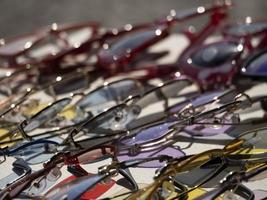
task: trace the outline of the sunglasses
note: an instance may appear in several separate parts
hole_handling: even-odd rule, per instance
[[[51,71],[60,70],[60,68],[56,65],[51,66],[53,64],[63,56],[67,54],[78,52],[80,48],[90,47],[92,43],[95,39],[99,30],[99,24],[94,22],[88,22],[90,23],[71,24],[59,25],[55,23],[50,26],[41,28],[37,30],[32,33],[17,37],[5,39],[1,39],[2,43],[0,50],[0,54],[2,62],[2,66],[7,67],[11,67],[15,68],[22,67],[29,64],[32,65],[47,66],[51,65],[49,67],[43,68],[47,71]]]
[[[230,196],[230,195],[234,196],[236,195],[245,199],[254,199],[255,197],[255,193],[240,183],[244,181],[248,181],[252,179],[257,181],[257,178],[261,178],[258,176],[261,175],[266,172],[266,162],[246,171],[234,172],[230,173],[227,177],[222,180],[220,185],[215,189],[200,196],[196,198],[197,200],[206,199],[214,199],[220,197],[218,196],[222,196],[224,197],[228,195]],[[226,192],[231,192],[229,193]]]
[[[141,199],[152,198],[156,191],[165,180],[168,180],[168,176],[176,176],[177,178],[177,173],[184,171],[188,171],[193,174],[192,170],[195,166],[199,166],[199,167],[203,166],[213,159],[217,158],[221,161],[221,159],[233,154],[237,153],[238,151],[241,152],[240,147],[243,152],[246,148],[248,152],[252,149],[251,148],[247,149],[247,145],[253,145],[254,148],[261,149],[258,151],[263,152],[260,145],[262,144],[254,143],[253,144],[254,138],[264,135],[263,133],[259,133],[260,130],[256,130],[253,132],[249,132],[245,133],[238,138],[234,140],[227,145],[222,149],[211,150],[198,154],[194,157],[190,157],[182,161],[174,162],[170,162],[169,166],[165,167],[158,173],[156,177],[155,182],[131,195],[128,199],[132,199],[139,198]],[[205,169],[213,171],[206,176],[208,174],[198,173],[197,180],[191,190],[200,186],[204,184],[210,180],[217,175],[219,168],[215,167],[208,167]],[[252,158],[251,163],[256,161]],[[264,159],[266,159],[265,154],[263,153]],[[202,174],[203,176],[200,177],[200,174]],[[262,161],[262,159],[259,160]],[[248,162],[248,160],[245,161]],[[240,167],[240,162],[239,165]]]
[[[266,61],[266,49],[262,49],[264,50],[257,51],[251,56],[247,60],[243,65],[241,71],[239,75],[239,79],[237,80],[237,84],[241,84],[242,85],[246,84],[250,81],[252,81],[248,84],[251,84],[259,82],[265,82],[266,80],[266,69],[265,65]]]
[[[70,44],[68,30],[72,30],[74,33],[78,32],[89,24],[83,25],[70,25],[65,28],[60,29],[60,26],[53,24],[51,30],[53,31],[41,31],[44,34],[38,34],[40,31],[36,31],[33,35],[45,41],[44,44],[32,41],[27,43],[25,39],[22,41],[14,39],[14,42],[7,43],[2,46],[3,55],[12,45],[21,44],[27,46],[26,50],[21,52],[20,57],[26,57],[26,61],[22,62],[20,65],[24,66],[26,64],[39,65],[39,71],[41,71],[42,75],[49,74],[56,72],[70,71],[74,69],[78,66],[82,67],[90,65],[94,65],[94,62],[88,62],[88,54],[90,55],[89,49],[96,47],[93,52],[100,47],[101,47],[97,54],[98,60],[94,71],[100,71],[107,76],[113,76],[113,75],[121,72],[128,73],[132,71],[135,74],[141,79],[153,78],[153,77],[166,75],[175,70],[177,65],[167,65],[160,67],[156,66],[144,67],[129,67],[131,61],[138,56],[135,54],[139,54],[153,44],[165,38],[169,33],[170,27],[176,22],[180,22],[207,13],[215,13],[228,7],[228,4],[216,4],[211,6],[194,8],[183,12],[176,12],[172,11],[167,17],[159,19],[152,23],[136,25],[138,26],[127,25],[122,29],[114,29],[111,31],[106,31],[103,33],[99,33],[97,26],[92,25],[94,29],[92,38],[87,38],[83,41]],[[52,36],[56,36],[56,41],[60,40],[61,45],[55,45],[57,42],[46,42],[46,39],[53,39]],[[86,57],[84,61],[79,61],[79,57]],[[33,57],[33,63],[31,59],[27,60],[27,57]],[[13,51],[15,57],[13,60],[18,60]],[[66,50],[65,48],[65,44],[68,44]],[[145,74],[141,75],[142,70]],[[55,47],[50,49],[49,46]],[[52,52],[53,56],[49,56]],[[16,66],[16,62],[12,65]]]
[[[107,82],[102,86],[86,94],[80,92],[71,94],[72,99],[76,96],[83,96],[73,105],[68,105],[68,108],[65,108],[60,116],[67,119],[71,116],[76,118],[74,120],[76,124],[77,123],[82,121],[91,116],[97,115],[99,113],[112,106],[124,101],[129,96],[133,95],[133,96],[143,92],[143,88],[139,82],[132,79],[125,79],[116,81],[109,83]],[[11,106],[6,108],[2,114],[2,116],[6,115],[12,111],[12,116],[9,115],[9,119],[15,114],[18,110],[28,117],[29,116],[36,113],[46,106],[41,104],[37,105],[31,104],[29,97],[35,94],[42,91],[38,90],[36,91],[28,90],[28,92],[18,99],[15,103],[11,104]],[[53,103],[50,110],[55,107],[57,103]],[[29,104],[27,107],[27,103]]]
[[[241,104],[235,108],[222,112],[217,115],[217,114],[210,118],[207,118],[201,121],[195,122],[191,125],[187,127],[183,130],[193,136],[210,136],[220,134],[227,134],[233,137],[237,137],[241,133],[248,130],[266,126],[265,122],[264,117],[262,119],[261,113],[265,113],[265,109],[266,98],[265,96],[251,97],[242,95],[247,99],[243,100],[242,106]],[[246,115],[252,112],[260,114],[254,114],[253,118]],[[236,97],[242,97],[240,95]]]
[[[58,179],[61,176],[60,169],[63,165],[74,165],[93,162],[98,161],[102,159],[105,159],[114,152],[113,148],[109,146],[101,145],[101,143],[95,143],[96,145],[91,148],[82,151],[74,152],[59,153],[53,156],[48,162],[44,164],[44,168],[33,172],[24,176],[12,183],[7,185],[5,188],[0,191],[0,195],[1,197],[6,195],[11,198],[13,198],[20,194],[20,192],[30,187],[34,180],[38,179],[38,181],[45,181],[50,174],[53,178],[54,176],[54,181]]]
[[[51,199],[56,199],[63,195],[68,197],[68,199],[76,199],[80,197],[85,191],[87,191],[92,188],[97,184],[106,179],[112,175],[116,174],[118,170],[130,168],[145,162],[149,162],[155,160],[164,160],[169,158],[165,156],[157,156],[159,157],[155,157],[140,159],[131,160],[123,162],[115,163],[112,165],[104,166],[99,169],[99,173],[96,175],[89,177],[82,177],[77,180],[71,182],[63,186],[45,194],[45,197]],[[77,188],[79,192],[74,192],[72,191],[77,191]],[[138,188],[134,188],[135,191]]]

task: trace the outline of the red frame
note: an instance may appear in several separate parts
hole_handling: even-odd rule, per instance
[[[146,50],[150,46],[161,40],[169,35],[171,27],[178,22],[182,22],[188,19],[207,13],[215,13],[219,10],[228,8],[230,6],[226,4],[215,5],[204,7],[200,7],[188,10],[184,12],[178,12],[175,14],[171,14],[166,17],[161,18],[151,23],[140,24],[135,26],[128,25],[121,29],[105,30],[103,34],[99,28],[99,24],[94,22],[90,23],[86,23],[63,25],[59,26],[56,30],[46,27],[38,30],[30,34],[6,40],[8,44],[13,41],[32,35],[37,37],[36,41],[31,46],[33,46],[47,37],[52,34],[55,35],[61,39],[59,33],[66,30],[74,30],[81,27],[91,27],[94,31],[93,37],[89,39],[79,46],[78,48],[72,47],[60,52],[54,56],[47,56],[39,61],[35,61],[24,63],[19,63],[15,62],[17,56],[27,53],[30,48],[21,50],[11,55],[5,55],[0,53],[0,57],[7,59],[9,63],[8,67],[15,68],[25,66],[26,64],[37,65],[39,68],[42,74],[66,73],[73,70],[75,68],[82,66],[78,64],[67,68],[66,69],[59,65],[66,55],[73,55],[81,53],[89,53],[95,54],[97,50],[101,49],[98,55],[98,61],[94,69],[101,72],[106,77],[112,76],[119,73],[137,72],[141,70],[145,70],[145,74],[138,78],[143,79],[152,78],[160,76],[164,76],[176,70],[177,68],[177,63],[162,66],[160,65],[153,64],[149,66],[138,66],[130,67],[131,63],[136,56]],[[106,59],[101,58],[100,53],[104,50],[98,47],[111,42],[117,42],[113,39],[119,39],[120,42],[123,35],[134,34],[138,31],[145,31],[151,29],[157,30],[161,26],[161,34],[157,35],[135,47],[131,50],[131,54],[126,55],[122,54],[119,59],[109,61]],[[189,32],[184,32],[193,43],[198,38]],[[97,44],[98,48],[94,48],[95,44]],[[1,53],[1,46],[0,51]]]

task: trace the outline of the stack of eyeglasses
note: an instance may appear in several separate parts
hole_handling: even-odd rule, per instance
[[[1,67],[0,104],[0,199],[128,199],[132,200],[161,199],[195,199],[199,200],[224,199],[267,199],[267,59],[267,20],[252,21],[249,17],[243,22],[233,22],[228,17],[235,8],[231,1],[224,0],[210,5],[179,11],[173,10],[168,14],[149,23],[134,25],[128,24],[119,29],[105,29],[97,22],[89,22],[77,24],[53,24],[22,36],[0,40],[0,63]],[[192,18],[203,22],[202,17],[209,20],[197,30],[193,27]],[[181,51],[173,62],[164,62],[174,51]],[[178,35],[171,28],[180,26],[181,31]],[[163,47],[165,42],[170,47],[168,52]],[[173,38],[178,38],[177,45],[173,43]]]

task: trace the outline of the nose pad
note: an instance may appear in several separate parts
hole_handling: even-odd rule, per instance
[[[55,168],[51,170],[48,174],[46,178],[48,179],[46,180],[53,182],[57,180],[62,174],[59,167],[55,167]]]

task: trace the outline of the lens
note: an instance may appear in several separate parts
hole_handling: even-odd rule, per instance
[[[197,159],[196,159],[191,162],[182,169],[181,172],[175,174],[175,181],[179,183],[187,186],[191,188],[201,185],[214,176],[223,165],[223,162],[221,158],[217,157],[218,158],[209,159],[208,156],[204,156]],[[220,172],[220,175],[216,174],[216,179],[221,180],[228,171],[223,173],[223,176]]]
[[[67,35],[67,37],[66,38],[69,44],[74,47],[78,45],[76,44],[81,44],[87,41],[91,38],[92,38],[93,31],[91,27],[81,27],[77,28],[73,28],[75,29],[70,28],[70,30],[67,30],[61,33]]]
[[[140,131],[132,137],[125,139],[123,139],[119,142],[123,145],[128,146],[150,142],[160,138],[164,136],[169,133],[169,126],[173,124],[174,123],[166,123],[157,125],[149,127],[148,127]]]
[[[102,148],[91,150],[85,153],[82,153],[79,157],[78,155],[78,160],[80,164],[87,164],[97,162],[101,160],[105,159],[114,155],[114,153],[111,148],[107,147],[102,147]]]
[[[34,61],[32,60],[39,62],[46,58],[51,57],[56,55],[65,48],[66,48],[65,44],[61,41],[57,40],[57,38],[52,36],[48,37],[46,37],[34,45],[30,47],[28,51],[24,54],[20,55],[17,59],[19,63],[28,63]],[[30,43],[25,43],[28,44],[30,45]]]
[[[125,36],[114,42],[113,43],[110,48],[104,49],[100,51],[98,55],[99,57],[100,62],[102,66],[108,65],[120,58],[125,56],[130,55],[131,51],[135,50],[140,46],[147,43],[152,40],[154,40],[161,34],[162,30],[159,28],[160,29],[156,29],[151,29],[139,31],[134,31],[133,33],[129,33]]]
[[[33,144],[35,143],[29,144],[27,144],[16,147],[14,147],[11,149],[10,150],[10,155],[18,158],[22,158],[24,160],[29,164],[33,165],[42,163],[49,160],[55,153],[57,151],[57,147],[56,143],[51,142],[51,143],[40,142],[40,143]]]
[[[68,199],[78,199],[83,193],[92,188],[98,183],[99,183],[106,178],[106,174],[104,175],[100,175],[96,174],[98,175],[93,175],[81,177],[74,180],[68,183],[56,188],[53,190],[46,193],[45,197],[52,200],[61,199],[59,198],[65,197]]]
[[[107,109],[124,101],[127,97],[132,96],[138,95],[138,94],[142,93],[142,90],[137,83],[133,80],[123,80],[115,82],[114,82],[95,90],[95,91],[89,93],[79,101],[78,101],[76,105],[82,109],[86,111],[90,111],[91,112],[95,115],[100,113]]]
[[[252,23],[235,24],[230,26],[229,26],[225,29],[225,33],[229,35],[231,35],[239,37],[250,35],[253,35],[261,32],[267,29],[267,23],[265,22],[254,22]]]
[[[71,99],[67,98],[60,100],[45,108],[32,117],[28,122],[24,129],[25,132],[29,132],[39,127],[49,121],[55,118],[59,112],[60,113],[71,101]]]
[[[72,78],[65,80],[64,80],[60,83],[53,86],[53,92],[55,92],[57,96],[58,95],[64,94],[76,91],[82,89],[87,89],[89,85],[88,81],[85,76],[86,75],[81,74],[77,74]]]
[[[85,129],[90,133],[100,133],[104,132],[105,133],[109,132],[112,133],[112,131],[119,130],[124,130],[125,127],[128,122],[128,120],[130,120],[135,117],[128,113],[127,106],[124,104],[120,104],[120,105],[113,107],[105,112],[102,113],[98,115],[94,118],[83,125],[83,129]]]
[[[238,49],[238,45],[234,43],[230,42],[222,42],[218,43],[208,44],[205,48],[198,49],[198,51],[194,52],[191,57],[192,63],[192,65],[201,68],[214,68],[224,64],[227,62],[232,61],[233,57],[234,58],[241,53]]]
[[[15,55],[20,52],[25,50],[25,46],[27,46],[37,41],[38,39],[39,38],[35,35],[28,35],[30,36],[25,36],[14,40],[9,42],[6,44],[0,47],[0,54],[3,55],[10,56]]]
[[[215,91],[211,92],[206,92],[203,94],[197,97],[190,101],[190,104],[195,108],[204,105],[213,101],[219,97],[223,94],[223,91]],[[179,105],[174,105],[170,110],[171,113],[175,113],[179,111],[186,106],[184,105],[186,104],[177,104]],[[188,103],[187,101],[186,103]]]
[[[257,76],[258,77],[263,77],[267,76],[267,55],[266,51],[263,52],[251,58],[245,66],[241,69],[241,73],[245,75]]]
[[[142,108],[144,108],[154,103],[165,100],[168,100],[172,98],[176,98],[178,99],[174,102],[177,103],[186,100],[186,96],[193,93],[198,93],[199,89],[197,85],[186,79],[184,80],[178,80],[167,83],[165,85],[157,87],[158,88],[153,89],[142,97],[136,104]]]
[[[125,161],[133,159],[143,158],[154,157],[162,155],[167,155],[174,158],[178,158],[184,156],[184,153],[181,151],[177,149],[171,147],[161,148],[159,147],[158,149],[150,151],[141,152],[138,154],[134,156],[127,155],[119,153],[118,157],[117,157],[119,161]],[[140,164],[140,165],[137,166],[139,167],[156,168],[164,166],[166,164],[165,160],[164,162],[161,162],[157,160],[154,161],[152,161]]]
[[[99,199],[99,197],[109,190],[116,182],[114,180],[110,179],[107,179],[99,183],[94,187],[85,192],[82,196],[81,199]],[[79,177],[74,176],[70,176],[67,178],[62,180],[62,181],[55,185],[50,189],[49,188],[49,192],[54,190],[55,189],[59,188],[57,187],[61,187],[66,184],[67,184],[72,181],[78,178]]]
[[[245,133],[239,136],[238,138],[241,139],[245,140],[245,141],[244,145],[246,146],[253,147],[260,150],[260,152],[266,152],[267,142],[267,130],[266,128],[262,128],[257,130]]]
[[[130,123],[128,123],[127,128],[132,129],[160,120],[166,116],[164,112],[168,110],[168,108],[172,107],[173,105],[182,104],[188,100],[188,98],[199,95],[199,90],[198,86],[187,79],[181,79],[183,80],[178,80],[167,83],[164,85],[151,90],[133,104],[131,108],[131,113],[136,113],[137,118]]]
[[[74,73],[63,75],[65,76],[50,77],[52,76],[46,77],[48,76],[40,76],[38,77],[38,81],[41,86],[45,88],[45,92],[50,95],[59,95],[77,91],[83,89],[87,89],[89,86],[89,81],[91,81],[86,78],[87,75],[82,73],[74,72]],[[48,83],[54,83],[49,85],[48,84]],[[47,87],[48,85],[48,89]]]
[[[213,118],[209,118],[201,121],[199,122],[204,124],[196,124],[188,126],[185,127],[184,130],[186,132],[193,136],[210,136],[227,133],[227,132],[231,127],[231,125],[222,125],[225,124],[229,124],[234,123],[234,120],[230,118],[231,119],[223,119],[217,118],[211,119]],[[205,124],[206,123],[208,124]]]

